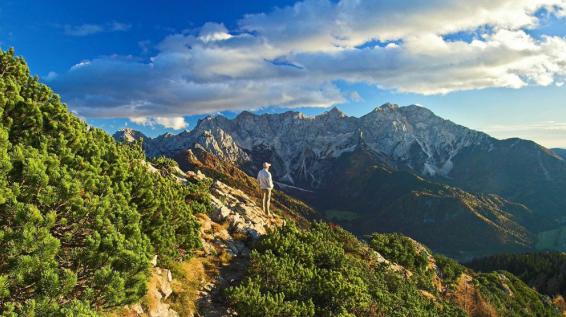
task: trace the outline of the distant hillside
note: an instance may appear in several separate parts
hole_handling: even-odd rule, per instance
[[[555,148],[551,150],[559,156],[566,160],[566,149],[556,148]]]
[[[514,254],[504,255],[498,255],[477,259],[465,265],[475,270],[483,272],[489,272],[503,270],[510,272],[518,277],[530,286],[542,293],[553,297],[562,296],[562,303],[566,297],[566,253],[558,253],[544,252],[542,253]]]
[[[408,172],[395,170],[381,163],[370,152],[359,149],[353,152],[345,154],[333,166],[333,171],[325,180],[326,185],[320,189],[315,204],[325,211],[337,211],[352,210],[354,219],[338,221],[349,229],[363,236],[372,232],[402,232],[426,244],[434,250],[462,260],[484,254],[493,254],[505,251],[524,251],[533,248],[533,236],[521,223],[529,222],[533,213],[522,205],[510,202],[496,195],[472,194],[456,188],[431,182]],[[345,184],[340,187],[333,184]]]
[[[566,217],[564,213],[566,207],[566,161],[562,160],[551,151],[533,142],[519,139],[508,139],[486,146],[472,146],[460,151],[454,159],[458,162],[454,167],[447,180],[443,181],[454,186],[460,187],[467,191],[497,194],[509,200],[523,204],[538,215],[539,221],[524,224],[536,231],[544,231],[560,227],[566,223]],[[565,247],[557,244],[558,248]]]

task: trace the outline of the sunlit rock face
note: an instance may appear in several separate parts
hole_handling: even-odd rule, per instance
[[[175,152],[184,151],[193,147],[200,147],[224,159],[237,164],[251,171],[258,168],[263,160],[273,161],[273,170],[278,179],[283,183],[309,188],[319,187],[327,171],[332,168],[333,160],[361,146],[400,168],[407,168],[426,176],[448,176],[454,165],[453,159],[462,149],[474,145],[488,148],[493,139],[483,133],[471,130],[439,117],[426,108],[415,105],[403,107],[388,103],[359,118],[347,116],[336,108],[314,117],[309,117],[297,112],[257,115],[244,111],[234,119],[230,120],[222,116],[211,116],[199,121],[194,130],[176,135],[166,134],[153,139],[145,139],[144,146],[149,156],[166,155],[173,156]],[[127,130],[116,133],[116,138],[129,141],[144,136]]]

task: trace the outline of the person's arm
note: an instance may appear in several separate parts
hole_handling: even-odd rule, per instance
[[[274,187],[274,186],[271,173],[268,173],[268,183],[271,189],[275,188]]]
[[[261,192],[262,185],[262,181],[264,177],[262,174],[262,172],[260,171],[257,176],[258,189],[259,187],[260,191]]]

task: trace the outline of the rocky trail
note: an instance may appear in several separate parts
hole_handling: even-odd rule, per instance
[[[242,279],[249,261],[251,249],[258,238],[275,228],[284,225],[285,220],[276,214],[267,215],[252,197],[240,190],[229,186],[218,180],[212,181],[200,172],[189,172],[185,175],[177,174],[179,181],[204,180],[211,182],[210,186],[212,211],[208,214],[200,214],[196,216],[201,226],[200,231],[203,247],[189,260],[169,269],[157,267],[157,262],[155,258],[147,294],[141,302],[127,306],[120,310],[109,314],[110,316],[189,317],[193,316],[220,317],[237,315],[228,306],[224,297],[224,290],[229,287],[235,285]]]
[[[217,317],[234,315],[226,305],[223,295],[223,290],[233,285],[241,279],[249,262],[250,249],[258,238],[273,228],[284,224],[284,220],[277,215],[266,215],[253,199],[240,190],[230,187],[219,181],[214,181],[211,187],[211,198],[214,211],[208,216],[202,214],[199,218],[201,225],[201,236],[204,244],[203,251],[205,257],[212,257],[213,262],[220,262],[212,279],[199,292],[197,303],[197,316]],[[203,174],[193,174],[192,177],[203,177]],[[225,259],[224,263],[215,259]]]

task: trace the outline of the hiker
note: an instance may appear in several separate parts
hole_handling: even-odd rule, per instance
[[[271,191],[274,187],[271,174],[269,171],[271,164],[267,162],[263,162],[263,169],[259,171],[257,178],[260,187],[262,192],[262,207],[264,212],[270,215],[270,201]]]

